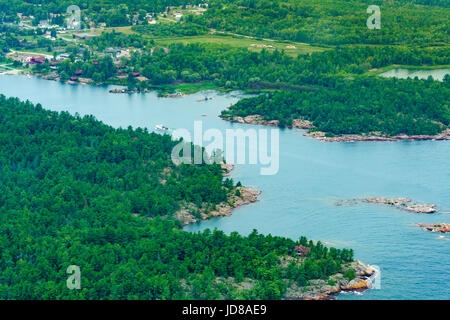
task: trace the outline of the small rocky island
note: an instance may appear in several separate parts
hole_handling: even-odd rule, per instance
[[[362,200],[363,202],[370,203],[374,203],[383,204],[395,207],[404,210],[411,212],[418,213],[426,213],[428,214],[437,212],[437,206],[434,204],[416,203],[409,199],[405,198],[391,198],[378,197],[374,198],[367,198]]]
[[[335,202],[335,206],[351,205],[355,205],[362,202],[365,203],[370,203],[381,204],[391,206],[403,210],[416,213],[424,213],[429,214],[434,213],[438,211],[437,206],[434,204],[418,203],[414,202],[410,199],[406,198],[394,198],[378,197],[373,198],[355,199],[343,200],[339,200]]]
[[[450,233],[450,223],[433,223],[429,224],[418,224],[418,226],[428,231],[435,232],[446,233]]]

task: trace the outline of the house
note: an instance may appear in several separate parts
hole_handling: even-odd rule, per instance
[[[22,55],[14,53],[9,53],[5,56],[15,61],[17,61],[23,64],[24,63],[28,63],[31,59],[31,57],[26,55]]]
[[[87,33],[75,33],[77,34],[73,34],[73,38],[75,39],[76,38],[78,39],[85,40],[95,37],[95,35]]]
[[[137,79],[137,80],[141,82],[150,80],[146,77],[144,76],[139,76],[135,78]]]
[[[121,49],[115,48],[110,48],[112,47],[108,48],[105,51],[106,53],[111,54],[119,54],[121,53]]]
[[[42,64],[46,62],[48,60],[44,57],[32,57],[29,61],[30,64]]]
[[[78,76],[82,75],[82,70],[76,70],[75,73],[76,76]]]
[[[311,251],[311,247],[306,247],[302,245],[297,245],[294,250],[297,255],[297,256],[302,257],[306,257],[308,253],[309,252]]]
[[[51,25],[49,25],[49,21],[47,20],[40,20],[39,23],[38,27],[41,28],[47,28]]]
[[[87,84],[92,83],[93,83],[93,80],[89,78],[80,78],[77,80],[81,83]]]
[[[69,54],[65,53],[58,55],[56,58],[57,61],[62,61],[69,58],[70,56]]]

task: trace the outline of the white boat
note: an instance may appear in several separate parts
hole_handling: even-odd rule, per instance
[[[169,128],[166,127],[161,124],[157,125],[155,127],[156,130],[165,131],[169,131]]]

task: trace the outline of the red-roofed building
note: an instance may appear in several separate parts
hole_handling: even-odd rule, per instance
[[[297,255],[301,257],[306,257],[308,252],[312,251],[311,250],[311,247],[306,247],[302,245],[297,245],[294,250]]]
[[[44,57],[32,57],[29,62],[29,63],[34,64],[42,64],[46,62],[48,60]]]

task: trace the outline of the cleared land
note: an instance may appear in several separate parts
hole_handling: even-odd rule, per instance
[[[160,45],[167,45],[173,43],[181,43],[185,44],[194,43],[218,43],[235,47],[244,48],[254,51],[261,51],[262,49],[271,50],[284,50],[287,55],[296,56],[300,54],[308,54],[314,52],[320,52],[328,49],[327,48],[312,46],[308,44],[288,41],[281,41],[267,40],[233,36],[226,36],[211,34],[212,35],[190,36],[178,37],[154,38],[155,42]]]

